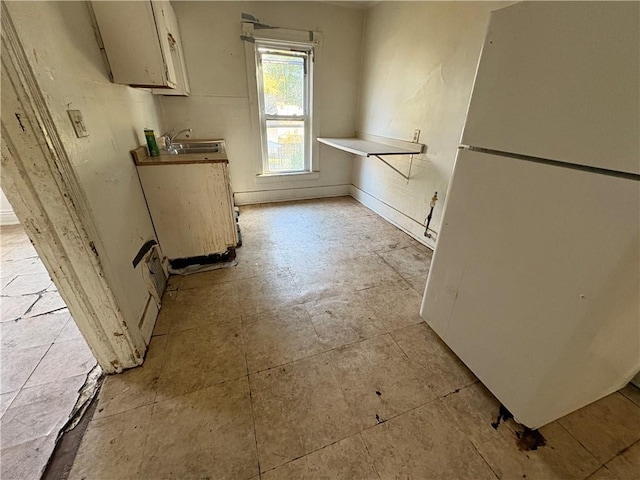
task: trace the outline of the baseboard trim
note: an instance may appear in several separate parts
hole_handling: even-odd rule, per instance
[[[17,217],[13,211],[11,210],[0,211],[0,225],[15,225],[20,223]]]
[[[236,205],[246,205],[262,203],[267,203],[297,200],[350,195],[350,185],[347,184],[343,185],[338,185],[311,187],[254,191],[248,192],[234,192],[234,200]]]
[[[350,189],[350,195],[356,200],[375,212],[382,217],[421,243],[433,250],[435,249],[435,238],[428,238],[424,236],[424,226],[400,211],[370,194],[351,184]]]

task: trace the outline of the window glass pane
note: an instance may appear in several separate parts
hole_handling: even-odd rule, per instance
[[[262,62],[264,98],[265,114],[272,115],[300,116],[304,115],[304,64],[305,60],[303,56],[294,56],[271,53],[262,53]]]
[[[305,154],[305,148],[304,121],[266,120],[267,140],[268,164],[270,172],[291,171],[303,171],[305,168],[304,160]]]

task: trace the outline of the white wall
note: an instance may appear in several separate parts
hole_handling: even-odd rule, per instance
[[[492,2],[379,2],[366,12],[360,105],[359,131],[380,136],[411,140],[414,129],[421,129],[420,142],[427,145],[426,153],[414,157],[411,178],[408,182],[376,158],[353,157],[352,195],[433,247],[433,241],[423,238],[424,227],[419,224],[425,220],[432,195],[437,190],[439,198],[430,227],[439,232],[442,209],[464,121],[477,63],[482,45],[489,12],[507,4]],[[389,160],[401,170],[408,171],[409,158],[398,157]]]
[[[19,224],[19,221],[16,216],[11,205],[3,192],[0,189],[0,225],[12,225]]]
[[[141,268],[134,270],[132,260],[142,245],[155,237],[135,167],[128,151],[144,142],[143,127],[158,128],[159,110],[156,99],[148,92],[110,83],[91,24],[87,4],[83,2],[7,2],[8,8],[61,137],[88,202],[98,232],[93,240],[105,269],[107,280],[111,287],[128,324],[137,326],[148,299],[148,292],[142,277]],[[67,114],[68,108],[81,110],[90,136],[80,139],[76,137]]]
[[[315,92],[319,114],[319,136],[351,136],[355,131],[357,112],[359,69],[361,61],[361,45],[364,10],[333,4],[310,2],[194,2],[172,2],[178,20],[191,87],[191,97],[162,97],[161,104],[164,129],[193,127],[193,138],[225,138],[229,156],[232,185],[238,203],[277,200],[349,193],[351,162],[348,154],[323,146],[319,148],[320,178],[312,180],[259,183],[256,178],[261,168],[252,135],[244,43],[240,38],[242,12],[251,13],[264,23],[284,28],[321,31],[323,35]]]

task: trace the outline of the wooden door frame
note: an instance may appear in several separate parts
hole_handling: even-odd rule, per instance
[[[114,294],[107,281],[98,251],[103,251],[97,229],[89,210],[87,200],[24,50],[5,3],[1,2],[2,79],[1,90],[1,186],[71,313],[82,334],[102,369],[107,373],[114,373],[139,365],[143,362],[146,343],[136,324],[129,328]]]

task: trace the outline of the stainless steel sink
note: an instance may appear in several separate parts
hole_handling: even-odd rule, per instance
[[[168,149],[168,153],[173,154],[205,153],[225,153],[225,145],[223,140],[190,140],[186,141],[174,142]]]

